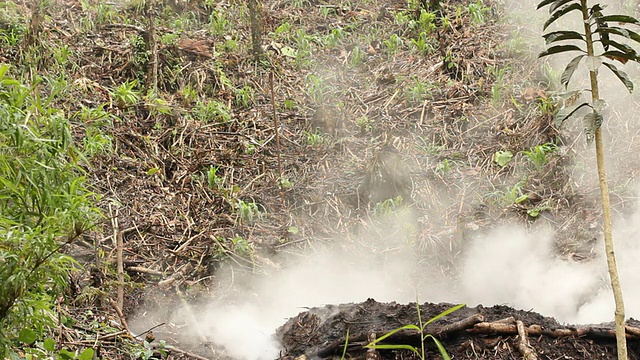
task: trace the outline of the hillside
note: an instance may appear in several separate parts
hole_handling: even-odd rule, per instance
[[[539,20],[526,5],[493,1],[442,1],[439,7],[421,8],[420,1],[264,0],[261,5],[262,57],[254,59],[249,6],[243,1],[138,1],[50,0],[43,4],[40,18],[26,4],[6,2],[0,5],[0,62],[10,64],[9,75],[29,87],[68,118],[73,139],[82,156],[80,164],[104,218],[61,249],[84,266],[69,278],[71,285],[58,307],[75,325],[59,321],[55,332],[66,349],[98,348],[105,359],[148,358],[165,344],[176,348],[167,358],[260,358],[235,349],[262,336],[253,334],[252,309],[222,322],[225,306],[243,308],[244,301],[257,303],[256,319],[271,311],[272,298],[287,298],[287,312],[273,312],[273,332],[304,307],[377,300],[446,302],[465,301],[473,281],[463,275],[478,271],[477,288],[488,288],[469,298],[487,306],[500,305],[491,295],[491,249],[482,263],[469,260],[492,246],[512,252],[503,258],[512,267],[540,248],[559,267],[571,273],[600,260],[601,212],[589,146],[578,130],[556,128],[552,119],[558,107],[558,69],[536,57],[542,36],[527,26]],[[636,198],[633,182],[638,170],[634,124],[617,112],[610,121],[614,208],[621,219],[635,214]],[[561,311],[543,316],[567,316],[559,321],[499,307],[499,314],[549,327],[578,318],[581,307],[607,286],[595,277]],[[547,354],[599,359],[610,359],[614,342],[606,335],[593,342],[575,333],[561,341],[538,341],[546,347],[561,347]],[[491,343],[484,349],[503,349],[504,358],[518,357],[513,333],[488,339],[478,333],[470,338]],[[280,356],[297,356],[320,343],[301,344],[306,334],[280,352]],[[149,39],[157,39],[157,93],[149,91],[154,59]],[[456,340],[447,343],[459,358],[476,358]],[[507,243],[478,245],[479,238],[512,237],[513,250]],[[382,313],[392,317],[399,305],[379,303]],[[281,280],[290,269],[310,271],[290,280]],[[336,298],[313,295],[307,288],[336,293]],[[504,302],[518,308],[529,302],[508,299]],[[528,236],[541,240],[527,251]],[[118,264],[124,267],[123,279],[118,280]],[[322,342],[342,340],[333,334]]]

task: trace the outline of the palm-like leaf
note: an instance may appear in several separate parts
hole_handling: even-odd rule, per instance
[[[554,42],[562,41],[567,40],[580,40],[585,41],[584,36],[576,31],[555,31],[543,35],[546,44],[550,44]]]
[[[612,64],[607,62],[603,62],[603,64],[613,72],[619,80],[623,83],[630,93],[633,91],[634,85],[625,72],[622,71],[617,69],[617,67]]]
[[[571,60],[563,72],[561,76],[561,84],[565,85],[565,89],[570,81],[570,80],[575,71],[583,57],[587,56],[583,54],[581,54]]]
[[[556,115],[555,119],[555,123],[557,127],[561,126],[564,121],[570,117],[575,113],[581,108],[586,106],[587,107],[591,107],[590,103],[584,102],[576,106],[564,108],[560,109]]]
[[[581,11],[581,5],[578,3],[572,3],[574,4],[567,5],[561,8],[552,14],[548,20],[544,23],[543,30],[544,30],[554,22],[563,16],[572,11]]]
[[[553,46],[551,47],[539,54],[538,58],[554,54],[571,51],[579,51],[585,53],[585,51],[579,47],[575,45],[556,45],[558,46]]]

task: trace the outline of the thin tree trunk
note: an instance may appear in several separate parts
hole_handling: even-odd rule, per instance
[[[263,53],[262,48],[262,34],[261,11],[261,5],[259,0],[249,0],[248,4],[250,16],[250,21],[252,40],[252,50],[254,61],[259,62],[262,58]]]
[[[28,35],[26,41],[27,46],[34,45],[38,43],[39,36],[42,31],[43,27],[42,5],[40,0],[32,0],[30,6],[31,4],[31,16]]]
[[[615,319],[618,360],[628,360],[625,329],[625,315],[623,295],[618,274],[614,250],[612,231],[611,210],[607,178],[605,168],[602,135],[601,127],[598,126],[595,132],[596,154],[599,184],[603,211],[603,221],[605,249],[609,274],[615,302]],[[586,38],[587,50],[587,54],[590,58],[594,55],[593,40],[589,19],[587,0],[581,0],[582,12]],[[599,92],[597,74],[597,69],[589,69],[590,77],[592,100],[593,105],[599,100]]]
[[[147,46],[150,56],[148,64],[146,82],[146,90],[147,94],[151,94],[154,96],[158,96],[157,82],[158,84],[158,52],[155,18],[155,0],[146,0],[145,7],[145,14],[147,18]]]

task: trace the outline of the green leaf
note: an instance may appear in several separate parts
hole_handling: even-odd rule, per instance
[[[149,175],[153,175],[157,173],[160,169],[156,167],[152,168],[151,168],[146,171],[146,174]]]
[[[625,15],[606,15],[608,16],[603,16],[599,18],[600,21],[605,22],[612,22],[625,23],[636,24],[640,24],[638,20],[631,16]]]
[[[550,55],[571,51],[579,51],[584,53],[585,51],[578,47],[579,46],[571,45],[556,45],[558,46],[553,46],[544,51],[538,55],[538,59],[539,58]]]
[[[549,33],[543,35],[546,45],[550,44],[554,42],[566,40],[580,40],[584,41],[583,35],[575,31],[557,31]]]
[[[47,338],[44,339],[43,344],[43,348],[48,351],[51,352],[55,351],[55,347],[56,343],[53,339],[47,337]]]
[[[37,336],[36,332],[30,329],[25,328],[20,331],[18,338],[18,340],[26,344],[30,344],[34,343],[37,337]]]
[[[297,51],[294,49],[288,46],[285,46],[280,49],[282,53],[282,55],[288,57],[292,58],[296,58],[297,54]]]
[[[570,2],[575,0],[555,0],[551,5],[549,9],[549,13],[551,13],[558,9],[560,7]]]
[[[430,319],[424,324],[424,326],[428,325],[428,324],[437,320],[453,312],[458,310],[463,307],[467,305],[465,304],[459,304],[449,309],[444,311]]]
[[[387,338],[400,331],[405,330],[415,330],[419,332],[423,332],[421,328],[417,326],[412,324],[408,324],[390,331],[382,336],[376,339],[365,347],[368,347],[373,346],[379,342],[382,341]]]
[[[70,351],[66,349],[61,349],[58,354],[59,354],[59,357],[64,360],[71,360],[75,359],[76,355],[75,352]]]
[[[635,32],[624,28],[616,27],[601,27],[596,29],[595,33],[601,34],[603,33],[619,35],[637,42],[640,43],[640,34],[639,34]]]
[[[431,338],[437,346],[441,356],[442,356],[443,360],[450,360],[450,357],[441,342],[432,335],[431,334],[427,334],[427,337]]]
[[[606,51],[601,55],[610,59],[619,61],[624,64],[630,60],[634,61],[638,61],[639,60],[635,51],[633,53],[629,53],[618,51],[612,50],[610,51]]]
[[[630,93],[634,90],[634,85],[632,81],[631,81],[626,73],[620,70],[618,70],[616,66],[612,64],[607,62],[603,62],[603,65],[610,69],[618,78],[625,86]]]
[[[544,30],[554,22],[560,18],[561,17],[572,11],[580,11],[582,6],[578,3],[573,3],[575,4],[568,5],[563,7],[559,10],[553,13],[550,17],[545,23],[543,27],[543,31]]]
[[[630,54],[634,54],[637,58],[637,55],[634,49],[628,45],[614,41],[610,39],[601,38],[599,41],[605,46],[609,45],[614,47],[625,53]]]
[[[591,107],[587,102],[584,102],[580,104],[572,107],[564,108],[560,109],[556,115],[555,119],[555,123],[557,127],[561,126],[564,121],[570,117],[577,111],[584,106]]]
[[[85,350],[80,353],[77,357],[78,360],[92,360],[94,355],[94,349],[90,348],[86,348]]]
[[[493,160],[501,167],[505,166],[511,161],[513,157],[513,153],[510,151],[498,151],[494,153],[494,155]]]
[[[562,0],[543,0],[538,4],[536,9],[539,9],[545,6],[552,4],[564,3],[564,1]]]
[[[369,347],[368,345],[364,347],[366,347],[375,349],[388,350],[408,350],[412,351],[417,354],[420,359],[422,356],[418,350],[414,347],[409,345],[401,344],[379,344],[381,345],[376,345]]]
[[[575,71],[579,64],[582,58],[587,56],[583,54],[576,57],[570,61],[565,69],[561,75],[561,84],[565,85],[565,89],[570,81],[570,80]]]

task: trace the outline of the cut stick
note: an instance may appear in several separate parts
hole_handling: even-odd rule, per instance
[[[516,345],[517,348],[525,360],[538,360],[538,358],[535,351],[529,342],[526,330],[522,321],[518,320],[516,324],[518,335],[518,341]]]

